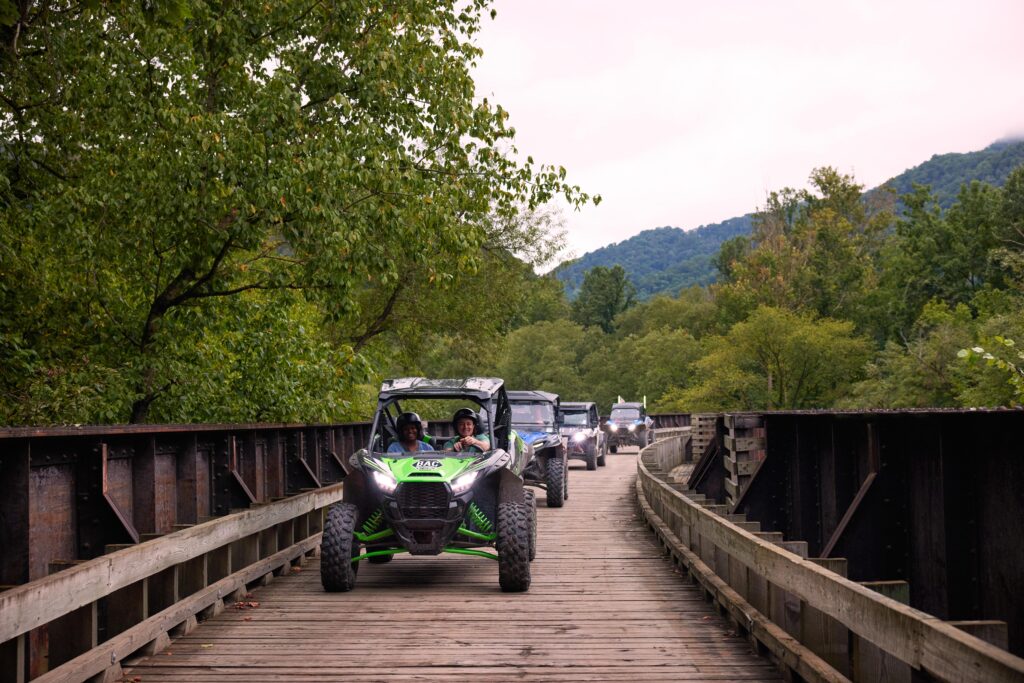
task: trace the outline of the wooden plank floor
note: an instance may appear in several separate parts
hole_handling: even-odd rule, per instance
[[[538,556],[532,567],[532,586],[527,594],[502,594],[497,583],[497,563],[490,559],[447,555],[435,558],[398,556],[389,565],[362,565],[354,592],[328,595],[321,589],[316,561],[255,591],[250,599],[259,606],[229,610],[175,641],[167,650],[125,668],[126,680],[212,682],[413,680],[530,681],[781,681],[775,667],[751,653],[745,641],[731,633],[728,626],[662,556],[649,531],[640,523],[634,501],[635,453],[608,455],[608,466],[588,473],[578,461],[571,461],[570,498],[561,510],[539,506]]]

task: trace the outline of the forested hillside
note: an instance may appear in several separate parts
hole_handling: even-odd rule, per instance
[[[898,175],[883,185],[902,195],[911,192],[913,184],[928,186],[942,208],[947,209],[954,203],[962,185],[973,180],[995,186],[1002,186],[1013,169],[1024,163],[1024,139],[998,141],[979,151],[963,153],[936,154],[927,161]]]
[[[588,253],[556,270],[557,277],[565,283],[567,296],[574,298],[586,271],[596,266],[622,265],[642,301],[660,292],[676,292],[683,287],[708,284],[714,280],[715,269],[711,262],[721,243],[738,235],[749,234],[751,227],[751,214],[703,226],[690,231],[674,227],[662,227],[644,231],[631,238]]]
[[[586,272],[576,300],[562,313],[512,331],[495,360],[494,370],[513,386],[549,390],[571,400],[597,400],[605,410],[617,394],[635,400],[645,395],[655,410],[690,412],[763,409],[936,407],[1019,405],[1024,397],[1024,356],[1017,344],[1024,336],[1024,165],[1019,165],[1000,186],[978,182],[963,187],[947,210],[924,185],[898,199],[890,194],[868,201],[854,178],[827,167],[812,171],[809,190],[777,189],[753,218],[751,234],[728,239],[714,260],[719,272],[716,283],[636,302],[622,268],[597,266]]]
[[[587,270],[596,266],[622,265],[635,288],[639,299],[643,301],[658,293],[674,294],[684,287],[709,284],[715,280],[716,274],[712,259],[723,242],[736,236],[749,234],[752,227],[752,213],[688,231],[674,227],[663,227],[644,231],[629,239],[598,249],[556,269],[556,276],[565,283],[567,297],[574,298]],[[867,201],[875,200],[884,187],[900,196],[910,192],[914,184],[928,185],[942,208],[949,208],[955,200],[961,186],[975,180],[998,187],[1002,185],[1011,171],[1024,162],[1024,140],[1008,140],[997,142],[977,152],[935,155],[929,160],[900,174],[881,186],[865,193]]]

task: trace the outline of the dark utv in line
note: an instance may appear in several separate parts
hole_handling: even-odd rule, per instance
[[[501,379],[429,380],[420,377],[388,380],[382,386],[367,448],[357,451],[347,463],[343,501],[330,507],[322,536],[321,581],[327,591],[347,591],[354,588],[359,562],[383,563],[391,560],[394,554],[437,555],[443,552],[483,556],[498,560],[500,587],[506,591],[525,591],[530,585],[530,562],[535,554],[536,515],[533,491],[524,490],[523,474],[531,454],[517,446],[511,427],[511,408]],[[470,404],[478,412],[476,425],[485,431],[491,447],[484,452],[445,450],[418,450],[411,452],[387,449],[399,439],[400,417],[409,418],[401,403],[411,401],[449,401],[462,414]],[[423,441],[422,422],[415,416],[421,430],[417,438]],[[495,548],[497,555],[480,548]]]
[[[559,430],[559,395],[542,391],[508,391],[512,412],[512,426],[532,455],[524,473],[524,478],[527,484],[545,489],[547,507],[562,507],[568,498],[568,473],[566,452]]]
[[[560,406],[561,420],[560,432],[566,439],[567,458],[584,460],[588,470],[594,470],[599,466],[604,466],[606,461],[605,457],[606,440],[604,432],[600,429],[600,421],[596,402],[562,402]]]
[[[608,436],[608,447],[611,453],[616,453],[619,446],[634,445],[643,448],[654,441],[653,421],[647,414],[643,403],[637,402],[622,402],[613,405],[606,427]]]

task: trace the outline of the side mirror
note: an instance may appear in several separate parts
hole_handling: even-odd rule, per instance
[[[349,464],[354,468],[358,468],[360,459],[369,455],[369,451],[366,448],[358,450],[349,457]]]

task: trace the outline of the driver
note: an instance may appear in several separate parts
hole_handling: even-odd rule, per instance
[[[418,452],[435,451],[431,445],[422,440],[424,433],[423,423],[418,414],[411,412],[406,412],[399,415],[396,423],[399,440],[392,443],[387,449],[387,453]]]
[[[452,417],[452,424],[457,436],[449,440],[444,445],[445,450],[484,452],[490,449],[489,437],[481,432],[479,416],[472,410],[468,408],[459,408]]]

